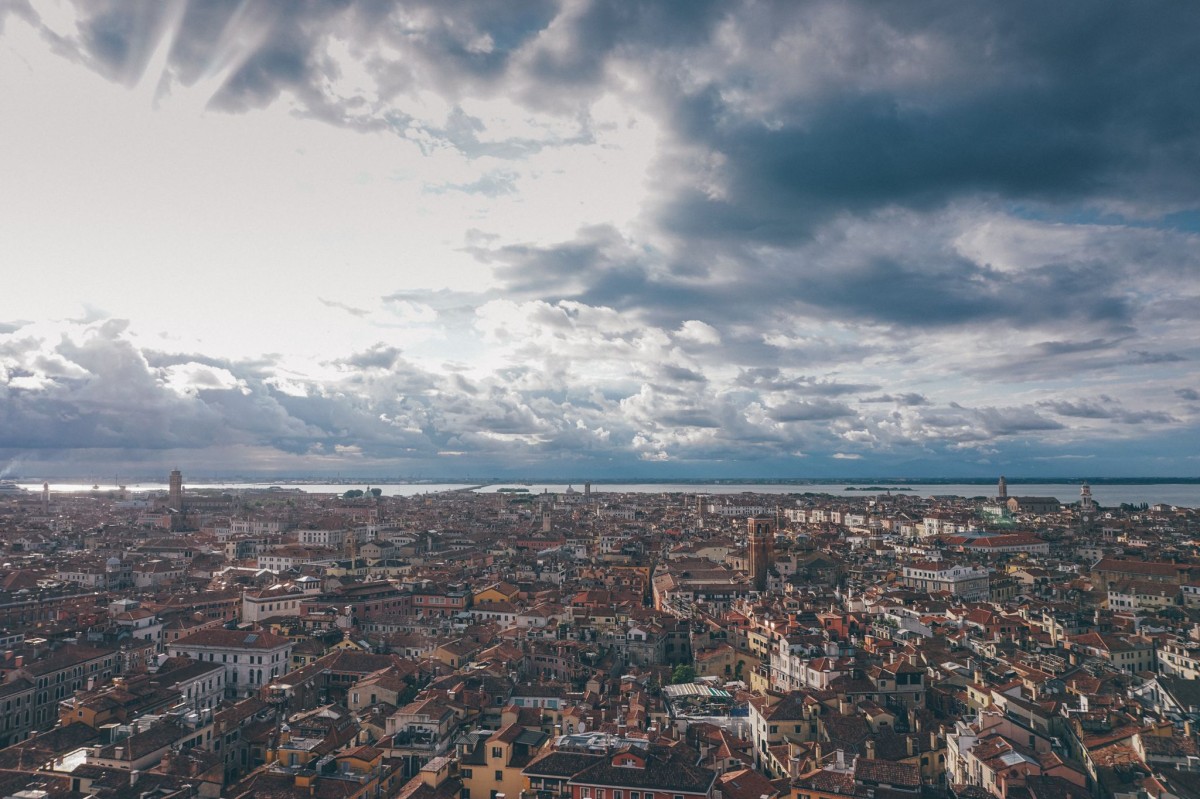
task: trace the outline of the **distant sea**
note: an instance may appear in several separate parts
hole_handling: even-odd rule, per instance
[[[996,493],[996,484],[910,483],[890,485],[886,482],[789,484],[774,483],[759,484],[724,481],[709,483],[592,483],[592,493],[675,493],[729,495],[746,492],[777,495],[813,493],[845,498],[856,498],[886,493],[887,488],[897,495],[925,497],[935,496],[990,497]],[[477,483],[352,483],[344,481],[335,484],[294,482],[281,483],[245,482],[186,483],[184,489],[238,491],[267,489],[271,487],[302,492],[339,494],[352,489],[379,488],[387,496],[408,496],[462,490],[474,490],[480,493],[496,493],[502,489],[533,494],[548,492],[583,491],[583,484],[519,483],[498,483],[481,486]],[[1106,482],[1092,485],[1092,496],[1099,505],[1109,507],[1127,503],[1167,504],[1188,507],[1200,507],[1200,483],[1131,483]],[[1009,496],[1051,496],[1066,504],[1079,500],[1079,483],[1009,483]],[[94,489],[92,484],[51,482],[51,491],[84,492]],[[128,483],[126,487],[130,492],[167,491],[166,483]],[[19,482],[20,486],[31,491],[41,491],[41,483]],[[100,493],[116,490],[112,484],[98,485]],[[885,490],[860,490],[879,487]]]

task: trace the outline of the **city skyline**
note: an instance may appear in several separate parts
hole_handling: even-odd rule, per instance
[[[1191,47],[1200,7],[998,3],[967,9],[948,4],[546,2],[532,3],[0,3],[0,251],[7,288],[0,293],[0,475],[189,474],[518,476],[615,478],[1195,476],[1200,473],[1200,349],[1194,329],[1200,289],[1200,72]]]

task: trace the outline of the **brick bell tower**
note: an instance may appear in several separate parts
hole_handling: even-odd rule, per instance
[[[753,589],[759,592],[766,591],[768,570],[773,561],[774,555],[774,518],[767,516],[753,516],[748,521],[748,541],[749,571]]]

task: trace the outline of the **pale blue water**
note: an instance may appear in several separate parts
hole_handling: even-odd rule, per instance
[[[592,492],[665,493],[705,493],[719,495],[747,492],[763,494],[823,493],[846,498],[867,496],[884,492],[845,491],[847,487],[887,486],[886,482],[797,485],[762,484],[758,485],[718,483],[710,484],[644,484],[592,484]],[[1114,506],[1124,503],[1163,503],[1188,507],[1200,507],[1200,484],[1165,483],[1161,484],[1111,484],[1092,486],[1092,497],[1100,506]],[[996,484],[909,484],[895,487],[895,493],[923,497],[952,495],[966,497],[995,496]],[[1018,484],[1008,486],[1008,496],[1051,496],[1065,503],[1078,502],[1080,494],[1079,484]],[[545,492],[564,492],[570,487],[582,493],[583,484],[525,484],[512,483],[490,485],[478,491],[494,492],[502,488],[524,488],[533,494]]]
[[[185,483],[185,488],[225,490],[260,490],[277,485],[285,490],[298,489],[302,492],[340,494],[351,489],[380,488],[386,496],[410,496],[456,490],[474,489],[481,493],[494,493],[503,488],[523,489],[534,495],[545,491],[561,493],[571,488],[582,494],[584,484],[553,484],[497,483],[478,488],[479,484],[457,483],[368,483],[356,484],[216,482],[212,483]],[[884,482],[809,484],[653,483],[593,483],[592,493],[703,493],[716,495],[737,494],[745,492],[774,495],[787,494],[820,493],[847,498],[870,496],[872,492],[846,491],[847,487],[886,486]],[[1092,486],[1093,499],[1101,506],[1114,506],[1124,503],[1162,503],[1187,507],[1200,507],[1200,484],[1158,483],[1154,484],[1109,484]],[[996,484],[911,484],[895,487],[895,493],[921,497],[954,495],[963,497],[994,496]],[[1065,503],[1079,501],[1079,486],[1070,484],[1017,484],[1009,486],[1009,496],[1052,496]],[[130,492],[167,491],[167,483],[131,483],[126,486]],[[90,491],[92,484],[51,482],[51,491]],[[31,491],[41,491],[41,483],[21,482],[21,487]],[[106,484],[98,486],[101,491],[112,491],[116,486]]]

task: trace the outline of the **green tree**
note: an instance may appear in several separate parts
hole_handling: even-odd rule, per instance
[[[345,499],[361,498],[364,494],[363,490],[359,489],[351,489],[344,492],[343,497]]]
[[[671,684],[682,684],[694,682],[696,675],[695,669],[691,665],[685,664],[681,664],[676,666],[672,673]]]
[[[382,488],[371,488],[370,492],[373,497],[378,498],[382,495]]]

